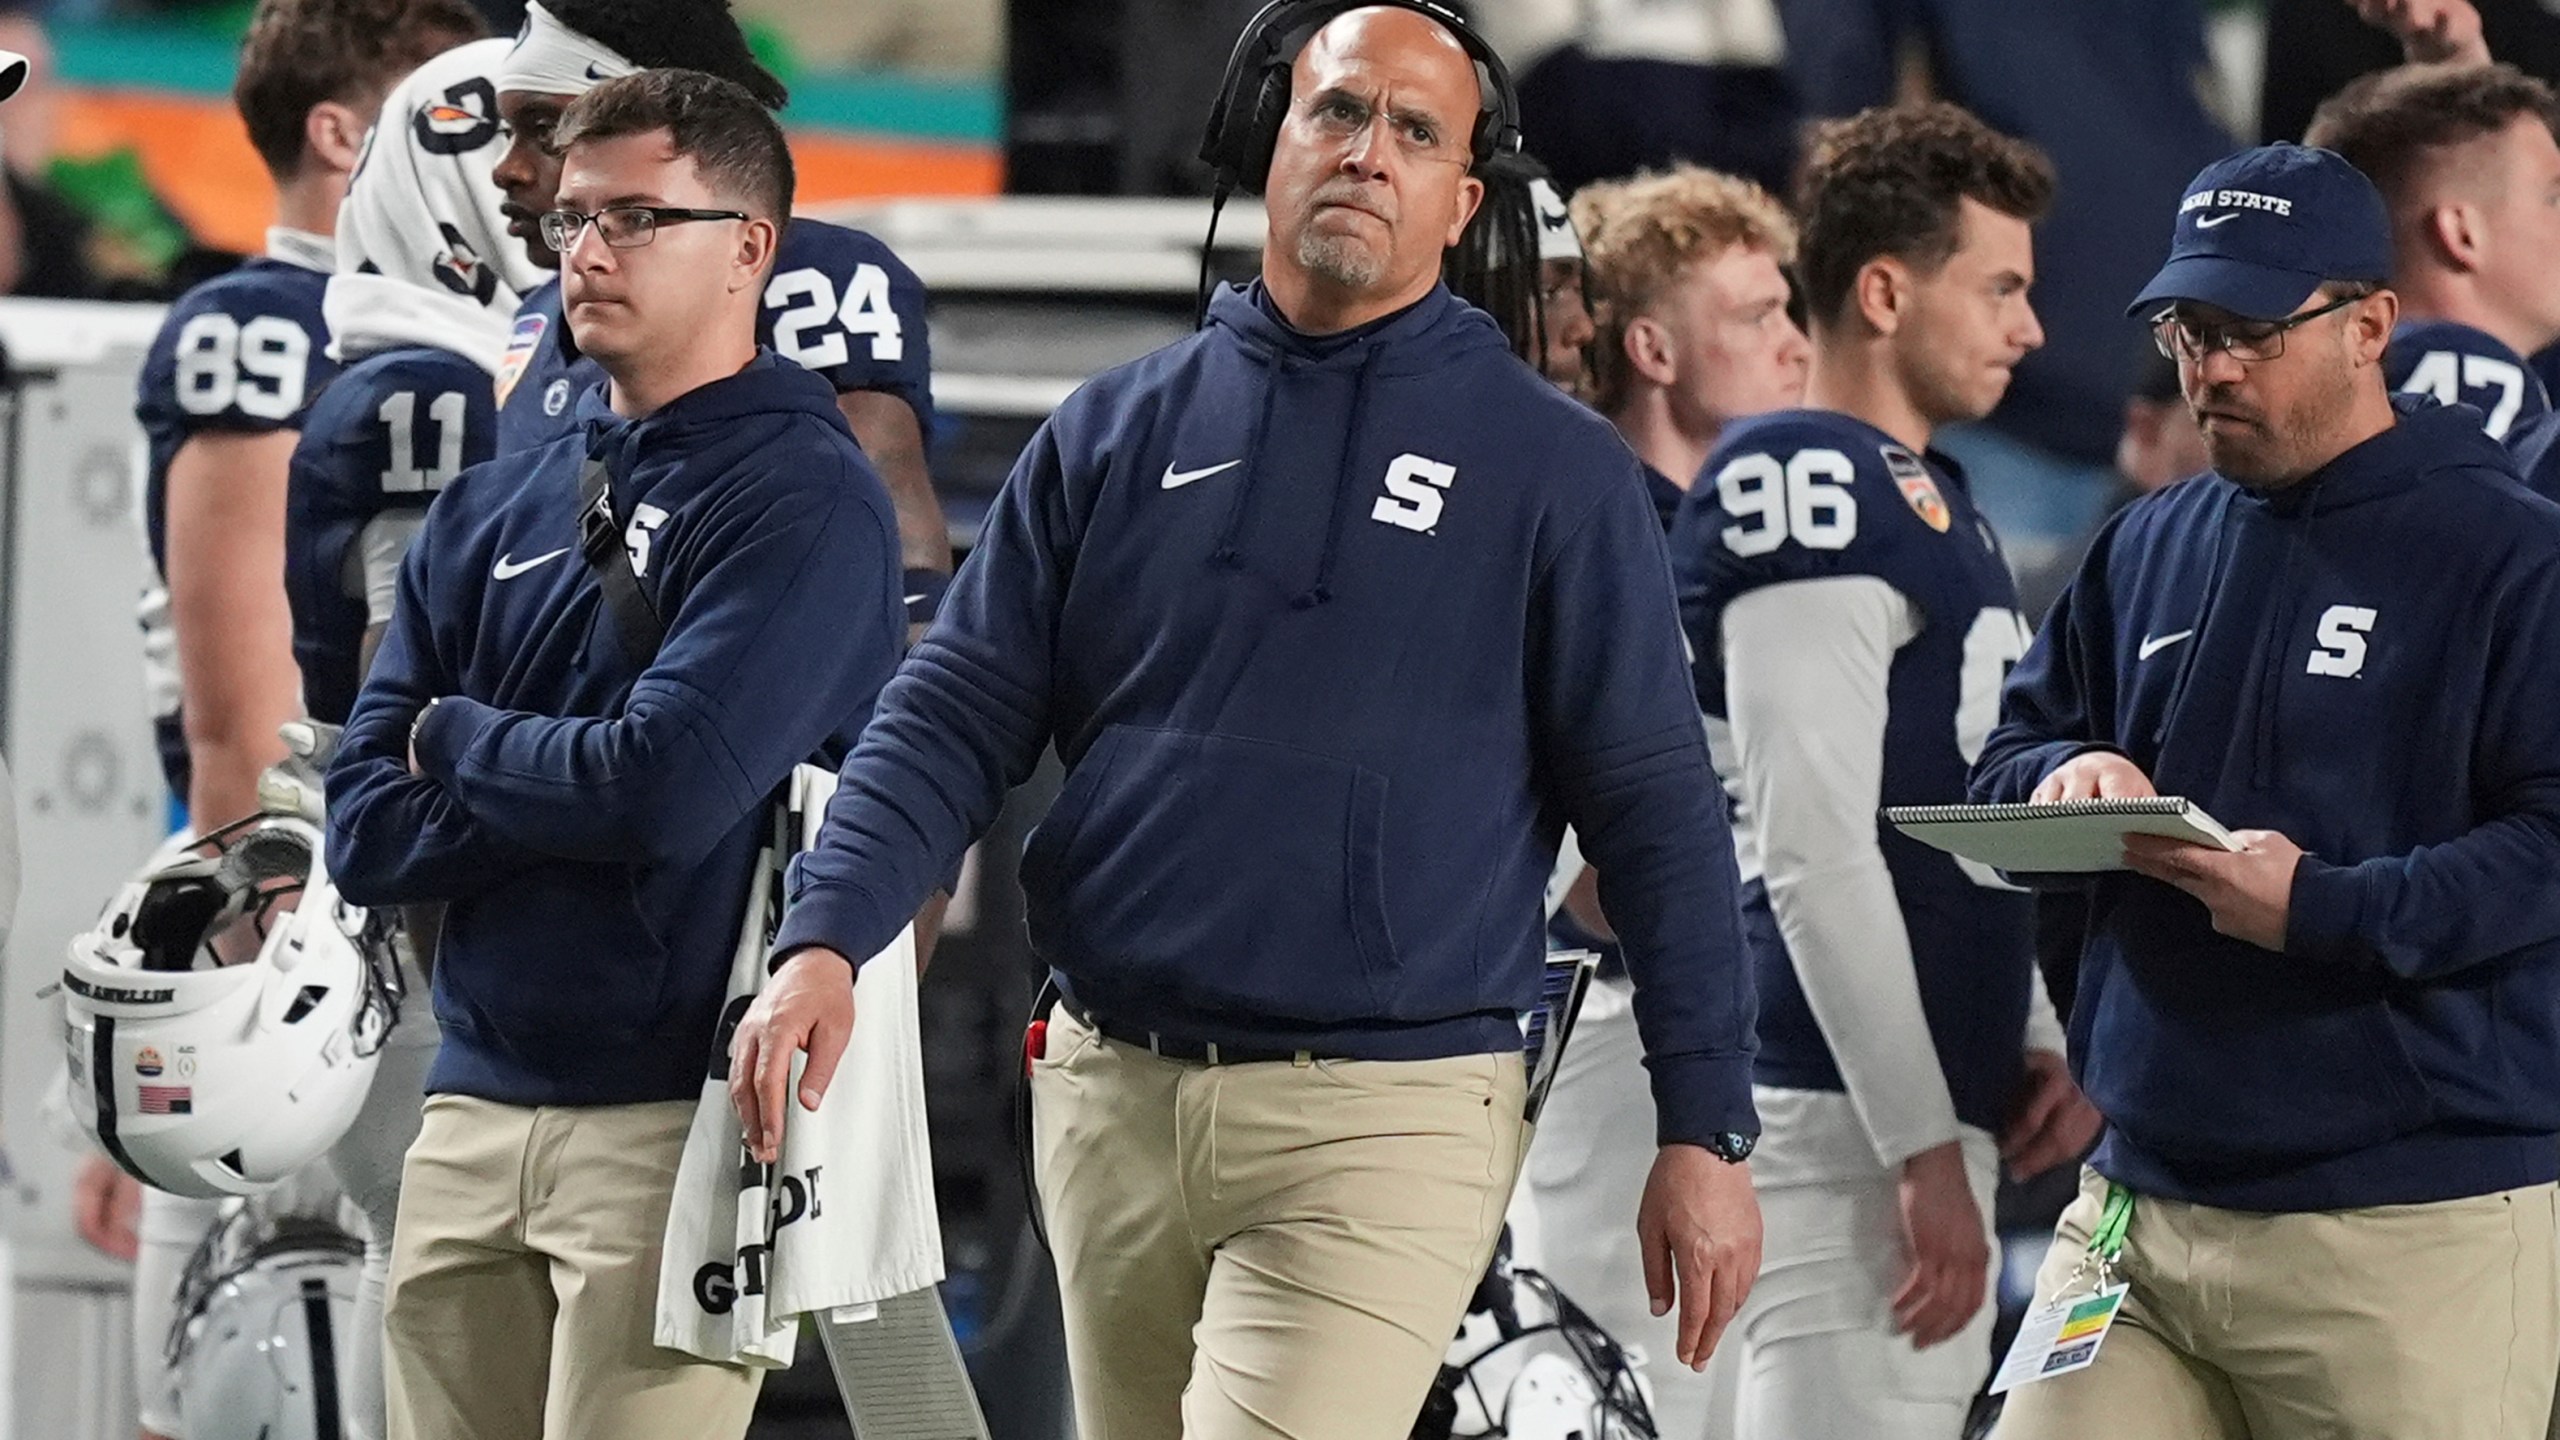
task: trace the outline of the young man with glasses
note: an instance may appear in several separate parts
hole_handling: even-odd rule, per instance
[[[580,434],[466,471],[443,490],[405,559],[390,625],[353,710],[329,781],[330,867],[358,904],[445,903],[433,983],[443,1040],[403,1179],[386,1312],[389,1432],[394,1439],[497,1435],[686,1440],[743,1434],[758,1372],[694,1362],[651,1343],[654,1297],[673,1179],[711,1051],[768,797],[800,761],[841,759],[896,661],[903,623],[894,510],[819,376],[758,350],[755,317],[791,197],[792,167],[779,127],[742,86],[692,71],[645,71],[596,86],[562,117],[559,204],[540,221],[563,255],[565,317],[610,383],[581,400]]]
[[[2106,1269],[2131,1291],[2093,1366],[2013,1393],[2000,1435],[2029,1440],[2102,1433],[2134,1440],[2543,1437],[2560,1360],[2560,1267],[2553,1258],[2560,1129],[2560,705],[2560,509],[2525,490],[2474,414],[2387,390],[2383,357],[2397,317],[2389,220],[2373,184],[2331,151],[2275,144],[2208,166],[2181,202],[2169,261],[2132,307],[2176,359],[2214,470],[2130,505],[2107,525],[2014,677],[1971,787],[1980,802],[2183,795],[2235,831],[2235,851],[2136,837],[2121,871],[2097,877],[2070,1040],[2075,1074],[2108,1123],[2038,1279],[2039,1303],[2088,1290]]]
[[[953,568],[946,521],[928,475],[926,447],[933,427],[925,288],[886,244],[867,233],[808,219],[786,223],[758,314],[758,342],[829,380],[841,411],[899,508],[909,621],[918,629],[932,619]],[[727,0],[532,0],[516,44],[497,78],[497,105],[510,142],[494,173],[513,231],[534,263],[548,269],[559,263],[536,218],[552,207],[561,172],[552,133],[567,105],[600,82],[645,68],[680,66],[736,81],[777,112],[787,102],[787,87],[755,58]],[[606,378],[564,322],[562,289],[546,283],[524,299],[497,382],[500,454],[533,448],[578,429],[576,399]]]

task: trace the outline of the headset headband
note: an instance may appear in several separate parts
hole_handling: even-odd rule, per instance
[[[1435,0],[1271,0],[1244,27],[1232,51],[1204,131],[1199,157],[1213,168],[1220,191],[1235,187],[1258,193],[1267,177],[1271,149],[1286,112],[1290,67],[1296,56],[1289,37],[1316,29],[1350,10],[1379,6],[1407,10],[1437,22],[1464,47],[1479,72],[1479,110],[1470,132],[1472,160],[1475,167],[1521,150],[1520,106],[1516,89],[1501,55],[1456,12]]]

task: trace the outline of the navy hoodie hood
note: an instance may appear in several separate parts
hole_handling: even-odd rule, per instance
[[[896,531],[888,500],[818,376],[767,355],[640,418],[625,421],[588,395],[579,432],[465,472],[440,495],[406,561],[391,629],[357,703],[330,776],[330,862],[344,892],[363,903],[447,901],[433,983],[445,1041],[428,1087],[517,1104],[612,1104],[694,1097],[706,1072],[767,801],[796,763],[838,761],[860,731],[904,637]],[[579,476],[591,455],[603,461],[627,553],[667,632],[653,661],[635,665],[579,545]],[[406,772],[412,720],[419,775]]]
[[[2276,830],[2301,846],[2282,954],[2216,933],[2201,901],[2126,871],[2098,877],[2070,1037],[2075,1074],[2109,1122],[2096,1167],[2137,1190],[2242,1210],[2291,1211],[2433,1201],[2546,1182],[2560,1171],[2560,890],[2560,578],[2560,509],[2525,490],[2472,413],[2401,397],[2397,424],[2287,489],[2258,493],[2211,474],[2158,491],[2111,520],[2015,674],[1971,785],[1977,800],[2022,802],[2059,763],[2091,747],[2121,750],[2166,794],[2192,798],[2228,828]]]

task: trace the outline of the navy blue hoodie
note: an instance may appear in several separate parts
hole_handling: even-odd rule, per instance
[[[2194,798],[2226,826],[2277,830],[2301,846],[2282,955],[2215,933],[2204,905],[2171,886],[2123,872],[2098,879],[2070,1038],[2074,1074],[2109,1122],[2094,1165],[2137,1191],[2250,1211],[2304,1211],[2434,1201],[2550,1181],[2560,1174],[2560,599],[2560,508],[2526,491],[2473,412],[2401,398],[2399,423],[2293,487],[2260,495],[2211,474],[2146,497],[2110,521],[2014,675],[1970,788],[1978,801],[2016,802],[2073,753],[2118,749],[2150,775],[2160,793]]]
[[[582,432],[467,470],[441,493],[405,560],[392,623],[357,700],[328,780],[330,869],[356,903],[449,902],[433,980],[444,1043],[427,1088],[521,1105],[629,1104],[697,1096],[729,972],[766,801],[798,762],[841,759],[894,666],[904,627],[894,515],[820,377],[763,353],[738,374],[693,390],[638,421],[620,421],[590,392]],[[578,544],[578,476],[590,453],[604,458],[635,569],[667,628],[654,663],[634,666]],[[419,775],[407,771],[412,721],[433,700],[414,737]]]
[[[1277,319],[1257,290],[1221,290],[1204,331],[1082,387],[1037,433],[995,505],[973,555],[848,763],[819,848],[798,869],[779,945],[819,943],[859,959],[879,951],[1054,738],[1069,776],[1022,858],[1031,938],[1074,996],[1108,1019],[1197,1039],[1392,1060],[1516,1049],[1541,971],[1543,887],[1567,820],[1603,876],[1603,899],[1626,945],[1665,1139],[1757,1131],[1749,1094],[1753,1007],[1737,936],[1732,850],[1685,668],[1666,554],[1637,462],[1606,424],[1519,365],[1491,320],[1438,289],[1403,312],[1341,336],[1307,338]]]

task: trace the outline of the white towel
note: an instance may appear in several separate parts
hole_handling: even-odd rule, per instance
[[[838,1324],[871,1320],[880,1302],[936,1286],[944,1274],[923,1094],[914,939],[910,929],[859,971],[853,1037],[818,1111],[803,1112],[795,1099],[802,1060],[795,1060],[778,1164],[761,1166],[747,1154],[727,1090],[727,1036],[765,979],[781,865],[813,841],[836,776],[803,765],[776,817],[776,839],[757,868],[735,961],[719,1043],[679,1167],[667,1230],[655,1324],[655,1343],[716,1362],[778,1369],[791,1363],[801,1315],[823,1311]]]

